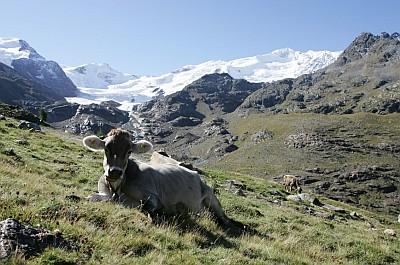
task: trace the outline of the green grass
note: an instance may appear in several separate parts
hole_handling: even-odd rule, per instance
[[[400,114],[380,115],[365,113],[360,113],[348,115],[328,115],[305,113],[297,113],[274,115],[255,113],[243,118],[238,117],[235,112],[227,117],[230,122],[230,131],[239,137],[239,150],[226,155],[223,159],[210,163],[211,167],[254,175],[271,179],[278,175],[288,173],[304,173],[304,169],[317,167],[324,168],[343,168],[343,166],[372,165],[390,164],[400,171],[400,165],[397,158],[391,154],[385,154],[380,157],[369,151],[360,153],[354,152],[333,151],[329,153],[319,152],[311,148],[303,148],[297,149],[284,144],[288,136],[302,132],[307,133],[319,134],[317,130],[326,129],[334,130],[333,136],[338,136],[351,141],[355,144],[368,144],[375,145],[379,143],[396,144],[400,143]],[[273,138],[260,143],[252,143],[251,136],[255,133],[262,130],[267,130],[273,133]],[[359,136],[350,138],[346,134],[352,133]]]
[[[102,155],[86,151],[77,140],[49,129],[42,133],[33,133],[5,126],[9,121],[0,121],[0,221],[10,217],[16,218],[25,224],[38,225],[50,230],[60,229],[64,237],[78,244],[79,251],[49,248],[37,256],[26,259],[19,256],[10,258],[5,264],[277,264],[400,264],[400,243],[398,238],[384,236],[383,229],[390,227],[399,231],[400,226],[381,216],[340,203],[321,198],[323,202],[337,205],[350,211],[355,210],[364,217],[360,220],[353,220],[339,214],[333,221],[315,216],[310,211],[325,213],[323,209],[315,206],[284,201],[276,192],[284,193],[281,186],[265,180],[236,173],[229,173],[216,170],[210,171],[206,181],[216,189],[222,204],[229,216],[250,226],[256,233],[237,236],[228,235],[205,214],[193,216],[188,220],[178,219],[157,225],[150,222],[146,216],[136,209],[127,209],[112,203],[93,203],[83,200],[76,202],[67,200],[65,196],[72,194],[84,197],[96,190],[98,177],[102,174]],[[239,197],[226,190],[225,182],[230,179],[240,180],[251,190],[246,197]],[[276,135],[285,129],[277,120]],[[6,155],[7,148],[13,148],[16,155]],[[29,143],[23,146],[15,141],[25,139]],[[372,223],[377,230],[370,230],[368,223]],[[276,198],[280,203],[273,203]]]

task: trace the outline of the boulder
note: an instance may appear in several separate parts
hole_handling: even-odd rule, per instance
[[[25,129],[29,130],[33,129],[35,131],[41,131],[41,127],[38,124],[31,122],[23,120],[21,120],[18,126],[19,129]]]
[[[172,126],[177,127],[195,126],[201,123],[202,122],[200,119],[193,117],[177,117],[177,118],[173,120],[170,122]]]
[[[6,120],[6,117],[4,115],[0,114],[0,120]]]
[[[60,231],[53,233],[47,230],[39,228],[35,228],[28,226],[22,225],[18,220],[10,218],[0,222],[0,261],[14,255],[22,254],[23,256],[27,257],[38,254],[48,247],[64,248],[62,249],[72,250],[77,248],[74,244],[64,239]]]
[[[224,152],[229,153],[237,150],[238,148],[237,146],[233,144],[230,144],[224,148]]]
[[[265,130],[261,130],[252,135],[251,138],[252,142],[256,143],[265,142],[265,141],[273,138],[273,136],[272,132]]]

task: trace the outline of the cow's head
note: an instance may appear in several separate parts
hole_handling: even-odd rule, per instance
[[[150,142],[143,140],[135,142],[131,142],[131,136],[129,132],[121,129],[113,129],[108,133],[106,138],[103,140],[94,135],[85,137],[83,141],[84,146],[93,151],[104,151],[104,160],[103,165],[104,169],[104,173],[108,181],[113,182],[119,180],[124,175],[130,154],[135,153],[144,153],[150,151],[153,147]]]

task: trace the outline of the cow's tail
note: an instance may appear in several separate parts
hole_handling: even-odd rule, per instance
[[[204,184],[202,185],[203,197],[203,206],[209,210],[211,214],[215,217],[218,224],[225,228],[242,232],[246,229],[245,225],[228,217],[225,213],[219,201],[211,188]]]

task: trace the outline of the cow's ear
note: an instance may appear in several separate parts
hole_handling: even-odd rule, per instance
[[[90,135],[92,136],[88,136],[83,139],[83,145],[87,148],[92,151],[99,151],[104,150],[105,144],[106,143],[95,135]]]
[[[133,142],[132,145],[132,152],[135,153],[145,153],[151,151],[153,149],[153,145],[149,142],[145,140],[139,140],[141,141]]]

